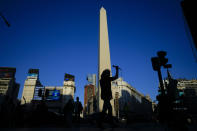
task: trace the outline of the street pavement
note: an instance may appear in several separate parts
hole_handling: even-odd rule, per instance
[[[167,125],[163,125],[155,123],[135,123],[127,125],[121,124],[120,126],[120,124],[116,127],[112,127],[112,126],[106,123],[104,123],[102,128],[98,128],[95,124],[89,124],[85,123],[77,124],[75,122],[71,128],[60,127],[56,127],[53,125],[42,125],[38,127],[32,128],[0,128],[0,131],[13,131],[11,130],[18,131],[102,131],[100,130],[105,131],[174,131],[174,130],[176,131],[176,129],[169,128]],[[187,127],[187,131],[197,131],[197,125],[190,125],[188,126]],[[179,129],[178,129],[179,131],[181,130]]]

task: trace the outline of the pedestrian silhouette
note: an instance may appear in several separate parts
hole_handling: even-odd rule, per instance
[[[102,119],[104,119],[106,111],[108,111],[109,122],[113,124],[112,111],[112,107],[110,101],[112,98],[111,83],[113,81],[117,79],[118,77],[118,73],[119,73],[118,71],[119,67],[117,66],[112,66],[115,67],[116,71],[116,75],[114,77],[110,77],[110,70],[108,69],[104,70],[101,75],[100,83],[101,89],[101,99],[104,101],[102,113]]]
[[[64,114],[64,118],[66,123],[66,127],[72,127],[72,115],[74,111],[74,103],[72,98],[70,99],[69,100],[65,105],[63,110]]]
[[[75,98],[78,100],[75,102],[74,109],[76,122],[80,122],[80,113],[82,112],[83,108],[83,107],[80,101],[79,102],[79,97]]]

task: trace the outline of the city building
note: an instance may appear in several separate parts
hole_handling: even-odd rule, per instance
[[[95,85],[89,84],[85,86],[84,89],[84,115],[89,115],[95,113],[97,110],[96,100],[95,89],[97,87],[93,86]]]
[[[46,103],[48,107],[49,110],[51,111],[58,112],[62,112],[65,105],[68,101],[69,99],[73,99],[74,100],[75,87],[74,76],[69,74],[65,74],[63,85],[64,86],[45,86],[45,97]]]
[[[87,115],[89,115],[95,113],[97,110],[96,95],[96,74],[88,74],[87,79],[88,83],[89,84],[85,85],[84,90],[84,116]]]
[[[65,74],[63,84],[63,86],[44,86],[40,83],[39,78],[39,70],[37,69],[30,69],[28,73],[27,79],[25,81],[22,97],[21,99],[22,103],[23,104],[35,105],[40,104],[38,103],[42,100],[44,100],[47,105],[49,111],[58,112],[62,112],[63,109],[65,105],[68,101],[69,99],[73,99],[74,98],[75,88],[74,76],[69,74]]]
[[[95,86],[96,88],[96,74],[88,74],[87,79],[87,80],[89,83],[90,84]]]
[[[128,115],[133,118],[139,116],[144,119],[146,116],[146,119],[151,119],[152,111],[152,101],[148,95],[146,96],[145,96],[137,91],[137,90],[125,81],[121,77],[116,80],[112,82],[112,93],[114,100],[114,108],[115,116],[120,117],[124,117],[122,116]]]
[[[193,116],[197,121],[197,80],[189,80],[177,79],[178,83],[177,82],[177,87],[179,91],[179,94],[180,96],[183,95],[183,104],[184,106],[187,110],[188,115]]]
[[[174,94],[177,98],[175,102],[181,104],[181,108],[183,108],[186,112],[188,116],[190,116],[194,117],[192,118],[197,120],[197,80],[193,79],[195,80],[178,79],[176,79],[177,81],[177,90],[178,91],[174,92]],[[169,83],[168,79],[167,79],[164,81],[168,84]],[[166,90],[166,85],[165,88]],[[175,109],[178,110],[180,109]]]
[[[193,120],[197,120],[197,80],[195,79],[191,80],[183,79],[173,79],[169,71],[167,69],[168,76],[169,77],[163,80],[165,93],[167,94],[168,98],[168,99],[172,100],[173,104],[173,110],[176,111],[181,111],[188,115],[186,116],[188,117],[192,117]],[[160,89],[159,92],[160,94]]]
[[[15,104],[17,103],[17,99],[19,91],[20,86],[17,82],[16,84],[15,78],[16,68],[6,67],[0,67],[0,104],[1,104],[6,101],[7,102],[9,101]]]
[[[188,26],[190,31],[191,35],[192,36],[196,51],[197,51],[197,30],[196,25],[197,21],[196,18],[196,14],[197,10],[195,1],[193,0],[184,0],[180,1],[181,3],[181,5],[185,20],[184,22],[187,23]],[[187,27],[186,30],[187,31],[188,31]]]
[[[38,87],[43,87],[41,83],[40,84],[39,75],[39,69],[29,69],[27,79],[25,81],[23,91],[21,100],[21,104],[28,104],[32,102],[34,95],[34,90]]]

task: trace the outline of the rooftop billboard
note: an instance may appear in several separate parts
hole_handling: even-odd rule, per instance
[[[65,74],[64,80],[67,81],[74,81],[75,79],[75,77],[74,76],[69,74]]]
[[[28,74],[28,76],[33,77],[38,77],[39,75],[39,69],[29,69]]]
[[[11,78],[15,76],[16,68],[5,67],[1,67],[0,70],[0,78]]]

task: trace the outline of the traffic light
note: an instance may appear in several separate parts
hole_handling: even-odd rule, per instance
[[[39,97],[42,97],[42,89],[39,89],[38,94]]]
[[[165,57],[167,53],[164,51],[158,51],[157,54],[159,57]]]
[[[152,64],[152,66],[155,71],[158,71],[160,69],[159,58],[157,57],[153,57],[151,58]]]
[[[163,66],[165,69],[168,62],[168,59],[166,58],[165,57],[167,53],[164,51],[161,51],[157,52],[157,54],[159,58],[160,67],[161,66]]]

